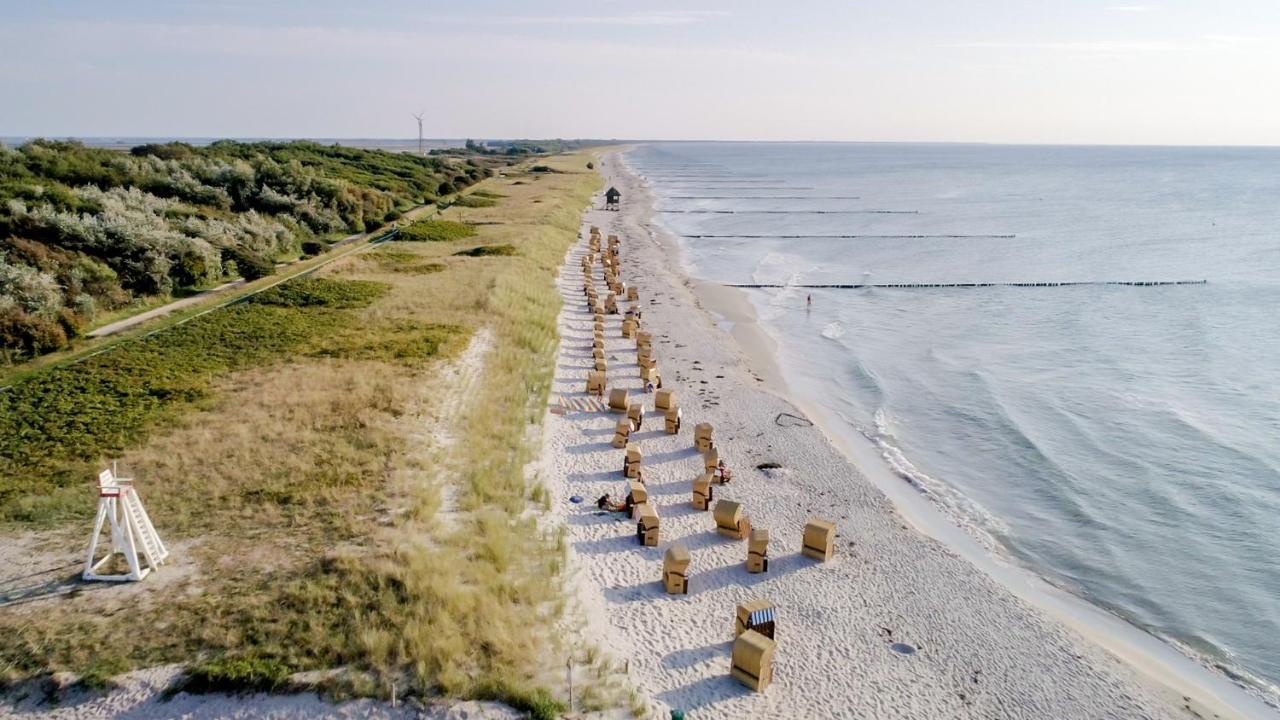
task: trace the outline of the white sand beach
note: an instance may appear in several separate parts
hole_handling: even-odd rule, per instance
[[[621,451],[610,446],[617,415],[594,412],[551,413],[545,426],[543,472],[554,492],[553,505],[568,524],[573,569],[583,577],[584,604],[604,615],[609,629],[601,644],[629,664],[629,675],[658,718],[677,708],[692,718],[791,717],[923,718],[1160,718],[1192,716],[1175,694],[1142,680],[1132,668],[1020,599],[948,548],[909,527],[887,498],[858,471],[798,409],[769,387],[775,370],[743,353],[741,343],[767,343],[754,325],[716,316],[704,309],[709,288],[699,288],[680,271],[675,242],[651,224],[647,192],[613,153],[600,164],[607,183],[623,192],[622,211],[589,210],[583,224],[621,238],[621,278],[639,289],[644,329],[653,333],[653,349],[667,389],[674,389],[685,416],[680,434],[667,435],[639,378],[634,341],[620,337],[621,315],[605,316],[609,387],[631,388],[646,404],[643,427],[631,436],[643,452],[646,487],[662,521],[659,547],[641,547],[629,517],[597,511],[594,500],[606,492],[620,500],[626,493]],[[702,456],[692,447],[694,423],[713,423],[716,445],[735,475],[731,484],[715,488],[716,496],[742,502],[754,526],[770,530],[769,572],[749,575],[745,569],[746,543],[717,535],[712,514],[691,507],[691,482],[702,472]],[[728,677],[735,605],[750,598],[768,598],[777,606],[777,650],[773,685],[757,694]],[[552,397],[583,398],[591,358],[592,320],[584,299],[580,263],[586,239],[567,256],[559,282],[566,303],[560,317],[562,343]],[[815,515],[838,523],[834,557],[824,564],[800,555],[802,527]],[[687,546],[691,555],[688,595],[666,595],[660,582],[663,551],[676,541]],[[748,304],[721,299],[715,303],[750,313]],[[914,654],[901,654],[890,647],[899,642],[913,646]],[[596,285],[605,294],[599,261],[595,262]],[[779,463],[780,469],[757,470],[765,462]]]

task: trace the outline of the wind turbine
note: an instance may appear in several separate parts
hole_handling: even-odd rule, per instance
[[[425,112],[422,112],[412,115],[417,120],[418,128],[418,152],[421,157],[423,154],[423,119]]]

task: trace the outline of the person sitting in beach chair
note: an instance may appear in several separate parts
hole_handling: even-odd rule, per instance
[[[732,473],[726,466],[722,459],[718,464],[714,472],[716,482],[721,485],[726,484],[732,479]]]
[[[597,507],[601,510],[609,512],[631,512],[627,502],[617,503],[613,502],[610,494],[606,493],[597,500]]]

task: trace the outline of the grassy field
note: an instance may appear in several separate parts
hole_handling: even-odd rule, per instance
[[[176,550],[175,566],[125,591],[101,589],[0,609],[0,677],[12,681],[53,671],[72,670],[92,684],[128,668],[171,662],[190,663],[195,687],[276,687],[298,671],[338,669],[322,682],[334,694],[412,694],[500,698],[541,717],[559,707],[546,688],[546,657],[566,652],[555,631],[566,604],[556,577],[563,562],[562,539],[540,529],[524,469],[533,455],[527,428],[544,414],[554,361],[559,300],[552,279],[599,178],[585,169],[588,154],[539,159],[562,172],[489,178],[478,186],[483,201],[449,209],[440,222],[421,225],[414,241],[392,242],[342,259],[303,279],[72,366],[25,375],[0,401],[0,520],[5,542],[20,539],[41,552],[79,554],[93,504],[90,474],[108,458],[119,457],[122,472],[135,477],[160,532]]]

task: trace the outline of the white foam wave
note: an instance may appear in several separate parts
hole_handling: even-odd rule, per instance
[[[874,414],[875,429],[869,432],[861,429],[842,413],[841,418],[848,422],[876,446],[884,460],[892,471],[925,496],[950,519],[991,552],[1004,554],[1005,548],[998,538],[1011,534],[1008,526],[980,504],[945,482],[929,475],[914,465],[897,444],[892,429],[893,419],[882,406]]]
[[[839,338],[846,334],[846,328],[839,322],[831,322],[821,331],[821,335],[826,338],[834,340]]]

